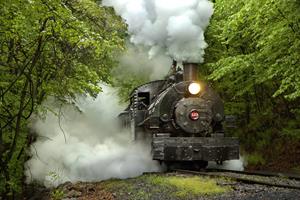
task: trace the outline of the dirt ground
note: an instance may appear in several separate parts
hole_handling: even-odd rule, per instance
[[[49,200],[125,200],[200,200],[230,200],[234,199],[238,200],[241,199],[254,200],[258,199],[267,200],[289,200],[300,199],[300,190],[296,190],[280,188],[249,184],[240,183],[227,179],[220,178],[215,180],[218,187],[226,187],[225,192],[218,193],[194,195],[192,191],[184,194],[185,195],[179,195],[182,189],[166,185],[154,184],[153,182],[149,182],[149,175],[144,175],[139,177],[123,180],[115,179],[92,183],[82,182],[75,183],[73,184],[69,182],[51,190],[40,190],[40,192],[25,199],[32,200],[42,199]],[[174,176],[181,176],[183,175],[169,174],[160,174],[159,177]]]

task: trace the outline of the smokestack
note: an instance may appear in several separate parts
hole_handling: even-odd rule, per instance
[[[198,79],[198,64],[196,63],[183,63],[184,77],[184,81],[197,81]]]

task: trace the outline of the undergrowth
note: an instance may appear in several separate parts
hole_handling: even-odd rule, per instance
[[[156,184],[165,187],[174,187],[176,188],[175,195],[176,196],[183,198],[191,196],[207,195],[211,195],[224,193],[229,191],[232,189],[229,187],[224,187],[218,186],[215,179],[206,178],[195,176],[191,177],[169,176],[149,176],[148,179],[152,184]]]
[[[185,199],[193,199],[200,196],[216,195],[225,193],[231,191],[231,187],[227,186],[220,186],[216,183],[219,179],[204,178],[202,177],[192,176],[188,177],[184,176],[172,175],[150,175],[145,175],[135,178],[123,180],[111,179],[113,180],[104,181],[101,186],[111,192],[115,193],[118,197],[117,199],[143,200],[158,199],[172,199],[176,200]]]

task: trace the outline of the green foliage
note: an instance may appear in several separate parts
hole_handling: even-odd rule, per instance
[[[239,130],[234,130],[235,135],[239,136],[244,150],[252,152],[254,156],[250,157],[250,162],[261,164],[266,163],[255,152],[263,152],[269,148],[273,148],[274,141],[289,139],[291,141],[300,139],[299,125],[300,79],[300,2],[296,0],[264,0],[258,1],[252,0],[246,1],[230,0],[226,1],[215,0],[215,11],[206,35],[209,46],[206,52],[206,64],[202,67],[208,72],[206,77],[215,83],[225,103],[226,113],[236,115],[238,119]],[[276,157],[276,147],[272,156]]]
[[[262,150],[271,145],[274,140],[281,137],[284,138],[299,139],[299,120],[297,110],[299,110],[300,96],[300,73],[299,69],[300,61],[300,2],[296,0],[266,0],[258,1],[252,0],[248,1],[228,0],[230,1],[215,0],[215,11],[209,27],[206,33],[209,46],[206,52],[206,63],[204,68],[210,72],[207,76],[218,88],[224,100],[227,113],[238,116],[240,130],[235,132],[240,138],[245,149],[249,151]]]
[[[215,5],[215,13],[210,27],[207,33],[209,41],[212,45],[208,48],[207,61],[213,63],[214,70],[210,77],[212,80],[227,79],[231,80],[231,86],[236,87],[240,95],[250,90],[253,84],[259,84],[269,80],[274,80],[282,79],[281,84],[273,96],[286,93],[286,98],[297,98],[298,85],[299,73],[294,73],[298,70],[297,65],[299,62],[299,22],[300,18],[299,14],[300,8],[299,4],[296,0],[284,1],[265,0],[261,1],[251,1],[243,2],[235,0],[228,1],[230,2],[217,1]],[[291,85],[291,80],[297,81]],[[240,78],[235,80],[236,76]],[[286,68],[290,65],[290,69]]]
[[[60,200],[64,198],[64,194],[65,195],[63,190],[60,189],[56,189],[52,191],[51,194],[51,199],[54,200]]]
[[[113,84],[115,86],[119,88],[118,93],[121,99],[121,101],[125,101],[124,102],[128,101],[131,93],[136,87],[147,82],[147,78],[127,77],[125,78],[115,78]]]
[[[197,197],[202,197],[205,195],[215,195],[227,193],[232,191],[231,187],[227,186],[221,186],[217,184],[218,181],[225,182],[232,182],[228,179],[213,179],[205,177],[199,177],[193,176],[189,177],[172,175],[167,175],[147,174],[149,175],[144,175],[134,178],[123,180],[116,179],[104,181],[100,182],[100,187],[106,191],[106,190],[114,194],[120,199],[144,200],[153,199],[197,199]]]
[[[175,187],[177,190],[174,195],[183,198],[202,195],[210,195],[224,193],[230,191],[230,187],[222,187],[217,185],[216,181],[217,180],[198,177],[188,177],[168,176],[151,176],[150,175],[149,180],[152,184],[159,185],[163,187]]]
[[[106,82],[111,82],[110,70],[116,65],[115,55],[124,49],[124,43],[123,38],[126,33],[126,27],[119,17],[115,16],[112,10],[100,6],[90,0],[73,0],[69,1],[59,0],[50,1],[40,0],[0,1],[0,53],[0,174],[0,192],[7,197],[14,196],[22,190],[23,172],[23,164],[26,159],[25,153],[29,144],[33,139],[32,135],[28,135],[28,118],[38,110],[42,110],[41,103],[50,96],[55,98],[65,103],[74,103],[76,95],[90,95],[94,97],[102,90],[98,85],[99,81]]]
[[[208,49],[207,60],[214,69],[210,77],[213,80],[226,79],[230,80],[229,85],[238,92],[236,95],[242,95],[247,92],[250,92],[254,86],[267,82],[272,81],[279,83],[274,87],[273,98],[282,95],[287,99],[293,100],[299,97],[300,74],[298,65],[300,64],[300,6],[299,1],[295,0],[281,1],[270,0],[241,2],[237,0],[225,1],[216,1],[215,8],[215,13],[210,27],[207,33],[211,44]]]
[[[288,121],[287,121],[286,125],[283,129],[281,133],[281,136],[287,138],[291,139],[291,140],[295,139],[300,140],[300,127],[299,120],[290,120]]]
[[[250,166],[264,165],[266,162],[262,155],[258,153],[252,153],[254,154],[247,155],[246,158],[247,164],[252,165]]]

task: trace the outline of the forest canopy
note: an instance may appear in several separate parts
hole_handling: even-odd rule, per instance
[[[207,79],[212,81],[222,95],[227,113],[236,115],[239,129],[234,131],[234,134],[239,136],[242,146],[249,156],[248,163],[276,165],[285,159],[285,163],[293,162],[299,165],[299,157],[295,156],[299,146],[300,132],[300,109],[299,105],[300,89],[300,0],[264,0],[258,1],[252,0],[248,1],[228,0],[230,1],[215,0],[215,12],[205,36],[209,45],[206,51],[205,65],[202,71]],[[284,158],[286,151],[290,152],[290,161]]]
[[[116,63],[114,58],[116,54],[124,49],[124,35],[126,31],[126,26],[114,13],[112,9],[103,8],[93,1],[87,0],[78,0],[66,1],[56,0],[50,1],[42,0],[0,1],[0,41],[1,45],[0,64],[0,193],[15,199],[22,189],[24,162],[28,159],[27,150],[33,138],[28,129],[28,125],[31,115],[44,108],[40,104],[50,96],[62,102],[72,103],[77,95],[87,95],[96,96],[101,89],[98,85],[99,81],[106,82],[111,82],[110,71]]]
[[[300,62],[299,56],[300,48],[300,1],[296,0],[279,1],[273,0],[251,1],[244,2],[242,1],[230,0],[225,3],[218,3],[224,1],[216,1],[215,8],[215,13],[209,30],[206,34],[209,39],[210,44],[207,53],[206,63],[213,63],[211,66],[214,70],[210,77],[213,80],[227,79],[231,80],[230,89],[234,87],[238,86],[236,95],[241,95],[252,90],[257,85],[268,82],[277,82],[273,89],[272,97],[277,97],[281,95],[288,100],[294,100],[300,96],[300,70],[299,66]],[[234,76],[238,77],[238,79],[232,77]]]

